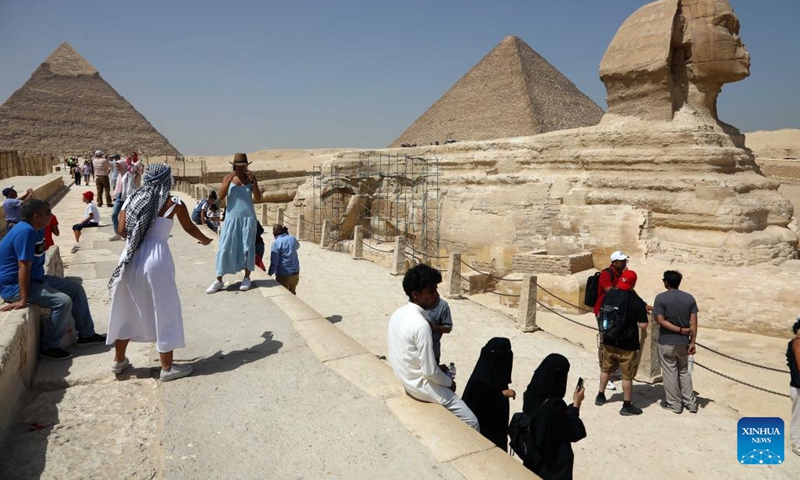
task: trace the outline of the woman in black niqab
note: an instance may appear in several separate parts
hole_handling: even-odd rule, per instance
[[[571,443],[576,442],[586,437],[586,430],[579,416],[579,410],[583,397],[583,389],[573,395],[573,404],[567,406],[563,399],[567,389],[567,380],[570,364],[564,356],[557,354],[550,354],[542,362],[536,370],[524,394],[523,410],[531,419],[530,433],[536,453],[523,462],[525,466],[545,480],[556,479],[572,479],[572,474],[574,459]]]
[[[513,354],[510,341],[506,338],[494,337],[481,350],[480,356],[464,391],[463,399],[479,420],[481,434],[502,449],[507,452],[507,430],[509,418],[509,398],[515,398],[516,392],[510,389],[511,378],[513,363]]]

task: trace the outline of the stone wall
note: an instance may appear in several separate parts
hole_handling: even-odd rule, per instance
[[[587,253],[583,254],[565,255],[548,255],[535,252],[513,255],[512,266],[513,273],[526,273],[537,274],[546,273],[554,275],[568,275],[590,269],[594,268],[594,263],[592,255]]]

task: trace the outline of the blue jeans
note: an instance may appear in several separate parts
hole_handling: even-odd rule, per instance
[[[42,335],[41,344],[42,349],[52,349],[60,346],[65,326],[70,314],[74,319],[79,336],[83,338],[93,336],[95,332],[93,323],[85,290],[81,284],[58,277],[46,275],[44,283],[32,282],[29,289],[28,302],[39,307],[52,309],[49,320]],[[11,302],[19,300],[19,296],[13,299],[4,299]]]
[[[117,195],[114,203],[111,215],[112,219],[113,228],[114,230],[113,234],[116,235],[118,234],[118,222],[119,214],[121,210],[123,203],[124,203],[121,198],[121,195]]]

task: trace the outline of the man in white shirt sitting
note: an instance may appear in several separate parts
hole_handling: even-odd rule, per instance
[[[441,404],[474,429],[479,430],[479,424],[475,415],[463,401],[455,393],[455,382],[441,370],[435,359],[431,326],[426,317],[426,311],[435,307],[439,301],[437,286],[442,280],[441,274],[430,266],[422,264],[409,269],[403,280],[403,288],[409,299],[409,303],[395,311],[389,320],[388,333],[388,357],[396,376],[400,380],[408,394],[419,401]]]

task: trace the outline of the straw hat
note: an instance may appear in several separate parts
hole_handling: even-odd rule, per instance
[[[234,156],[234,160],[230,163],[235,166],[248,165],[253,162],[249,162],[246,153],[236,153]]]

